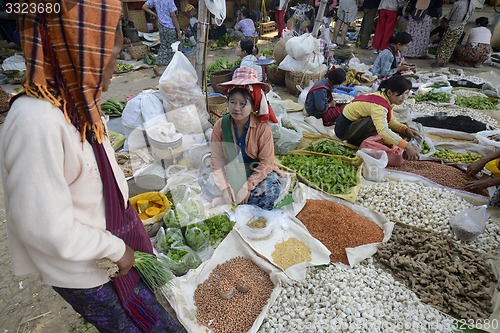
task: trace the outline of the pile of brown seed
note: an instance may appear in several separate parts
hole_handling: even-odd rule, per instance
[[[197,309],[196,317],[200,324],[210,328],[215,333],[243,333],[249,330],[267,302],[273,290],[274,286],[268,274],[261,269],[251,260],[243,257],[236,257],[221,264],[217,265],[206,280],[197,286],[194,295],[194,299]]]
[[[391,268],[394,276],[406,284],[420,297],[423,302],[432,304],[435,308],[459,318],[470,320],[477,320],[489,318],[491,311],[491,296],[487,289],[494,284],[496,280],[491,268],[485,261],[484,256],[457,243],[445,235],[430,232],[418,231],[407,227],[395,226],[390,241],[381,245],[376,255],[376,260]]]
[[[384,236],[381,228],[371,220],[361,215],[342,205],[332,202],[324,200],[307,200],[306,204],[297,217],[306,227],[312,236],[320,241],[331,251],[330,260],[333,262],[340,262],[345,264],[349,264],[345,249],[371,243],[381,242]]]
[[[305,244],[296,238],[292,237],[284,241],[279,242],[275,245],[275,249],[272,254],[273,263],[274,262],[285,270],[290,267],[303,262],[310,262],[312,257],[311,253],[311,249]]]
[[[464,172],[455,167],[440,163],[441,162],[425,161],[406,161],[401,167],[388,167],[391,169],[413,173],[427,178],[438,184],[452,188],[465,191],[464,186],[469,182],[476,180],[476,178],[468,175]],[[476,194],[487,196],[488,194],[484,190]]]

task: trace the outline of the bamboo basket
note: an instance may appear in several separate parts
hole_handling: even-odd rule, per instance
[[[147,22],[146,17],[145,11],[141,9],[142,10],[129,10],[128,13],[128,19],[134,23],[134,27],[139,31],[144,32],[148,32]]]
[[[143,59],[143,57],[147,54],[149,50],[147,45],[143,44],[141,43],[143,42],[132,43],[128,48],[128,51],[132,59],[137,59],[135,60]]]
[[[231,81],[232,77],[232,71],[230,70],[221,70],[223,71],[214,72],[210,74],[210,83],[214,91],[215,92],[219,93],[223,93],[223,89],[220,89],[218,85],[225,82]]]
[[[266,75],[267,73],[267,78],[273,83],[280,86],[284,86],[285,84],[285,76],[286,72],[285,71],[280,69],[276,66],[270,67],[270,66],[266,68],[267,70]]]
[[[325,71],[319,73],[313,74],[309,74],[301,72],[296,72],[286,71],[285,78],[285,84],[290,93],[298,95],[300,92],[296,86],[299,85],[303,89],[309,85],[309,81],[311,80],[314,82],[316,82],[323,78],[326,73]]]
[[[228,112],[227,99],[226,97],[220,96],[214,96],[208,98],[208,106],[209,122],[213,125]]]

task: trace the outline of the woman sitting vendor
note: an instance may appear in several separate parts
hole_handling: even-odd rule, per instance
[[[391,37],[388,41],[392,44],[387,48],[379,53],[372,67],[372,74],[381,79],[387,78],[395,74],[409,70],[409,66],[404,64],[404,58],[402,55],[408,48],[412,40],[412,36],[406,32],[401,32],[396,35]]]
[[[335,133],[337,137],[354,145],[359,146],[363,140],[373,135],[379,134],[386,143],[396,145],[406,150],[409,160],[415,160],[419,158],[418,152],[414,146],[400,137],[397,133],[411,137],[420,136],[418,132],[397,121],[392,115],[392,109],[393,105],[401,105],[404,101],[410,90],[412,85],[410,81],[401,76],[397,75],[390,78],[382,82],[379,87],[379,91],[371,94],[361,95],[357,97],[345,107],[342,113],[337,119],[335,129]]]
[[[473,181],[466,184],[464,189],[468,191],[475,192],[480,191],[492,186],[498,187],[491,198],[490,197],[489,205],[496,207],[500,207],[500,188],[497,186],[500,186],[500,177],[499,176],[478,180]],[[493,161],[500,158],[500,150],[496,150],[496,151],[485,156],[471,164],[467,169],[467,174],[471,176],[475,176],[479,172],[488,164]],[[499,159],[493,167],[493,169],[498,169],[500,161]]]
[[[267,210],[272,210],[281,190],[281,172],[274,162],[274,144],[271,129],[267,121],[278,122],[268,101],[265,94],[270,91],[270,86],[258,80],[256,71],[250,68],[244,67],[235,70],[232,81],[221,83],[220,87],[227,90],[228,102],[228,113],[216,122],[213,129],[210,145],[211,149],[211,166],[215,183],[222,192],[222,196],[226,204],[252,204]]]
[[[342,84],[346,78],[346,72],[340,68],[336,68],[327,73],[324,78],[315,83],[309,91],[306,98],[305,107],[307,114],[323,120],[324,126],[330,126],[334,124],[338,116],[342,111],[342,106],[337,106],[332,94],[332,90]]]
[[[487,28],[489,21],[487,17],[480,17],[475,20],[476,27],[470,29],[470,30],[464,39],[466,43],[458,45],[457,46],[454,51],[454,60],[458,65],[466,67],[481,67],[484,62],[490,57],[492,53],[491,40],[492,34],[488,28]]]

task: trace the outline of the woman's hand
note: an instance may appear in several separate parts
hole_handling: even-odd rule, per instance
[[[236,197],[236,203],[239,204],[246,204],[248,201],[249,196],[251,191],[248,187],[247,183],[245,183],[238,192],[237,196]]]
[[[406,153],[408,157],[408,160],[412,161],[420,159],[419,158],[419,154],[417,150],[413,145],[413,144],[408,143],[405,149]]]
[[[179,41],[183,40],[182,39],[182,31],[180,30],[178,30],[177,35]]]
[[[235,199],[234,192],[230,186],[222,191],[222,196],[224,200],[225,203],[231,205],[235,205],[236,203]]]
[[[422,138],[421,134],[417,131],[408,127],[407,127],[405,131],[405,133],[408,137],[412,138],[417,137]]]
[[[493,183],[494,178],[486,178],[488,179],[477,180],[469,182],[465,184],[464,189],[468,191],[477,192],[487,188],[496,184]]]
[[[486,164],[482,159],[480,159],[469,165],[466,171],[466,174],[472,176],[474,176],[483,169]]]
[[[404,65],[401,65],[397,67],[397,71],[400,72],[406,71],[410,68],[408,66],[403,64]]]
[[[135,264],[134,251],[132,248],[127,245],[126,246],[126,250],[124,254],[121,259],[119,259],[116,263],[119,268],[119,272],[115,275],[117,277],[126,275],[133,266]]]

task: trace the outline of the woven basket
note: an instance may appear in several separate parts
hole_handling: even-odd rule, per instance
[[[227,98],[222,96],[214,96],[208,98],[208,105],[209,121],[213,126],[216,122],[216,121],[226,114],[228,111]]]
[[[314,82],[316,82],[323,78],[326,73],[324,71],[320,73],[314,74],[308,74],[300,72],[296,72],[286,71],[285,78],[285,84],[290,93],[295,94],[299,94],[300,92],[296,86],[298,85],[304,89],[309,85],[309,81],[311,80]]]
[[[285,48],[286,42],[292,37],[286,37],[281,39],[276,43],[276,44],[273,49],[273,57],[276,61],[276,64],[279,65],[287,55],[287,52]]]
[[[284,86],[285,84],[285,77],[286,71],[280,69],[276,66],[272,66],[274,67],[267,67],[266,70],[267,78],[273,83],[280,86]]]
[[[142,10],[129,10],[128,13],[128,19],[134,23],[134,27],[139,31],[144,32],[148,32],[147,22],[146,18],[146,14],[144,10],[140,9]]]
[[[230,70],[224,70],[220,71],[214,72],[210,74],[210,83],[214,91],[215,92],[219,93],[223,93],[223,90],[219,88],[218,84],[225,82],[231,81],[232,79],[232,71]]]
[[[131,44],[128,48],[128,51],[132,59],[137,59],[135,60],[143,59],[146,54],[147,54],[149,50],[147,45],[143,44],[141,43],[143,42],[137,42],[139,43],[135,43]]]

